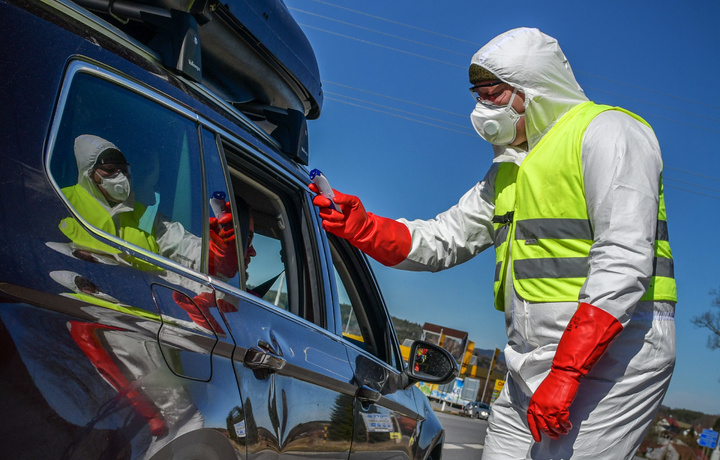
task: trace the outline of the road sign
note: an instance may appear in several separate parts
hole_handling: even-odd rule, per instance
[[[708,429],[704,429],[700,436],[698,441],[698,445],[709,448],[713,449],[716,447],[718,439],[718,432]]]

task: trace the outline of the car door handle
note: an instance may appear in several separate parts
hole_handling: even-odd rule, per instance
[[[358,388],[356,398],[362,402],[367,403],[376,403],[380,400],[382,396],[380,392],[374,390],[366,385],[364,385]]]
[[[265,369],[274,372],[282,369],[286,363],[285,359],[266,344],[260,344],[256,347],[252,347],[245,352],[244,365],[251,369]]]

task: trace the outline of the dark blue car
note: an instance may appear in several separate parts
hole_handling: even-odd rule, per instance
[[[430,358],[421,373],[403,362],[392,323],[365,257],[345,242],[324,234],[309,191],[307,121],[320,116],[322,93],[314,51],[281,1],[147,0],[0,0],[0,21],[3,31],[0,102],[2,139],[0,201],[0,388],[2,457],[16,459],[155,459],[368,458],[440,459],[444,433],[426,398],[414,385],[417,381],[448,382],[457,374],[455,361],[442,349],[416,341]]]

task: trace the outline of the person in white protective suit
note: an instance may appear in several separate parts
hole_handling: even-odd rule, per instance
[[[469,73],[476,105],[470,119],[479,134],[494,146],[495,158],[486,176],[460,199],[458,204],[431,220],[386,219],[366,212],[358,198],[336,192],[334,202],[342,208],[342,214],[330,208],[330,200],[318,194],[314,199],[327,231],[342,237],[383,264],[401,269],[439,271],[464,262],[493,245],[496,251],[495,307],[505,313],[508,341],[504,352],[508,369],[507,382],[493,406],[482,459],[631,459],[650,426],[668,387],[675,363],[674,313],[676,296],[672,256],[668,242],[661,175],[662,163],[659,145],[651,127],[639,117],[620,108],[597,105],[586,98],[556,40],[535,29],[519,28],[495,37],[472,57]]]
[[[85,134],[77,137],[74,143],[74,150],[78,171],[78,184],[61,189],[70,203],[88,223],[106,232],[145,249],[161,255],[192,269],[200,270],[202,243],[202,238],[186,231],[181,223],[171,221],[157,212],[156,207],[148,207],[136,201],[131,186],[130,166],[121,151],[112,143],[98,136]],[[232,225],[221,225],[232,220],[232,214],[226,213],[223,223],[214,218],[210,225],[209,268],[211,274],[231,278],[237,271],[237,256]],[[67,218],[60,222],[60,230],[78,247],[104,254],[116,253],[120,257],[119,251],[101,243],[93,237],[73,218]],[[150,267],[134,258],[125,261],[141,267]]]

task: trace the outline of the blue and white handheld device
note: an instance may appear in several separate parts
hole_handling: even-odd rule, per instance
[[[311,180],[318,188],[321,196],[322,196],[332,201],[331,208],[341,213],[342,213],[340,207],[335,204],[333,200],[334,196],[334,192],[327,179],[325,175],[318,169],[313,169],[309,176]]]

